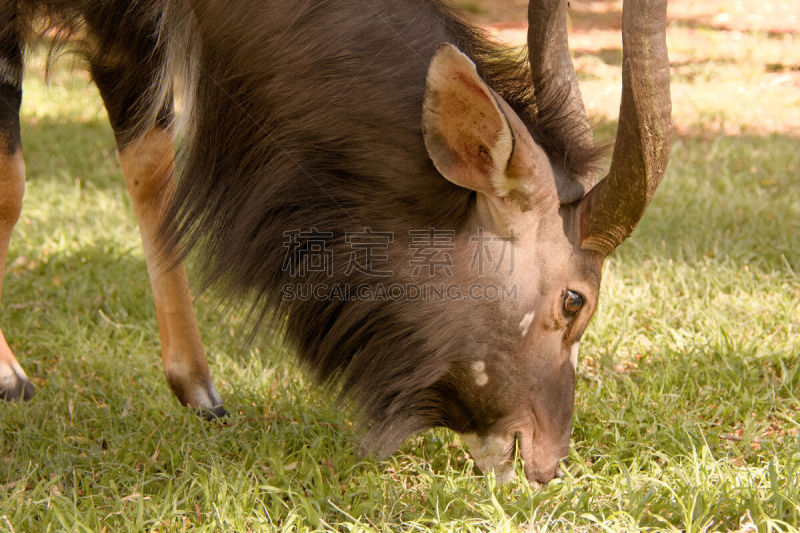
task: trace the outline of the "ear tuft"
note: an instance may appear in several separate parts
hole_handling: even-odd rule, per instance
[[[422,116],[422,129],[426,148],[437,170],[448,180],[459,186],[488,194],[504,196],[505,171],[514,148],[514,138],[507,118],[499,106],[493,91],[479,76],[474,63],[454,46],[444,42],[438,48],[429,67]]]

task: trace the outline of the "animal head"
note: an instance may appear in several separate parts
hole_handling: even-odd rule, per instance
[[[512,475],[515,443],[524,462],[526,476],[532,483],[544,483],[559,474],[559,461],[568,454],[578,354],[581,338],[597,306],[603,260],[632,232],[663,175],[668,157],[671,127],[668,70],[663,25],[666,2],[627,2],[623,17],[624,54],[623,92],[619,127],[609,176],[582,196],[572,192],[592,182],[591,176],[569,176],[534,140],[522,119],[478,74],[472,61],[452,45],[441,45],[432,61],[428,73],[422,125],[426,148],[436,168],[446,180],[476,193],[476,204],[464,231],[494,241],[507,239],[515,254],[513,270],[503,275],[496,273],[472,280],[516,287],[515,299],[483,312],[494,313],[493,317],[467,317],[471,331],[490,321],[493,329],[482,342],[472,342],[473,351],[446,374],[449,398],[443,395],[440,401],[453,406],[443,422],[461,433],[480,469],[494,470],[502,480]],[[566,44],[563,2],[531,2],[529,36],[534,83],[559,79],[569,100],[569,112],[579,114],[590,135]]]
[[[623,87],[619,126],[609,175],[600,183],[586,161],[593,152],[591,134],[567,48],[565,0],[534,0],[529,9],[529,65],[509,60],[435,1],[394,0],[376,3],[321,3],[273,2],[257,13],[247,4],[208,2],[192,5],[200,48],[191,55],[199,68],[195,79],[211,78],[213,83],[196,84],[183,162],[170,209],[188,246],[200,241],[208,282],[223,280],[234,297],[256,294],[256,317],[274,317],[301,359],[323,382],[334,383],[366,420],[365,450],[388,455],[411,433],[443,425],[464,435],[479,467],[509,478],[517,444],[530,482],[550,481],[568,450],[579,343],[597,304],[603,260],[633,231],[665,170],[670,138],[669,70],[664,39],[666,0],[627,0],[623,16]]]

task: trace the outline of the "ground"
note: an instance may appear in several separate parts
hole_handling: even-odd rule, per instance
[[[114,143],[97,94],[85,74],[59,62],[45,87],[43,55],[34,51],[25,82],[23,133],[28,170],[26,203],[9,255],[0,324],[39,392],[30,403],[0,406],[0,531],[76,530],[339,531],[796,531],[800,518],[800,441],[798,434],[800,327],[800,16],[794,0],[671,0],[669,34],[675,131],[669,172],[636,233],[606,262],[600,307],[582,343],[568,476],[536,492],[520,481],[503,486],[476,472],[457,435],[438,429],[413,438],[386,462],[358,456],[353,420],[295,366],[278,340],[244,346],[241,311],[217,308],[213,292],[200,295],[196,305],[213,373],[232,415],[224,424],[208,424],[177,404],[169,392],[158,361],[158,335],[134,218],[114,156]],[[619,2],[570,0],[573,53],[597,140],[613,141],[620,76]],[[502,40],[524,41],[525,2],[460,2]]]

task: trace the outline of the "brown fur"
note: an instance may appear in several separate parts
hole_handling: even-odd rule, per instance
[[[104,95],[123,95],[121,110],[105,99],[123,147],[169,115],[170,75],[188,70],[188,125],[183,134],[175,189],[162,230],[196,251],[205,285],[216,285],[230,301],[250,297],[254,327],[268,322],[283,332],[303,362],[318,378],[355,403],[368,428],[364,447],[385,455],[411,433],[440,424],[462,432],[485,432],[507,413],[508,402],[527,395],[521,383],[488,402],[471,383],[470,363],[477,358],[492,358],[489,380],[513,380],[515,370],[497,366],[515,361],[517,310],[513,302],[395,301],[284,298],[283,289],[295,281],[286,268],[286,232],[316,229],[332,234],[327,243],[334,262],[333,276],[311,272],[300,281],[315,285],[337,280],[375,288],[380,280],[358,273],[344,275],[350,253],[345,234],[366,228],[394,233],[386,267],[394,270],[393,283],[418,282],[408,262],[410,231],[431,228],[455,231],[457,244],[451,276],[439,273],[425,283],[448,283],[465,289],[477,279],[469,270],[468,230],[478,202],[475,192],[452,185],[436,172],[424,146],[420,118],[428,66],[439,43],[451,42],[472,58],[485,81],[505,100],[566,180],[590,170],[599,152],[581,136],[580,121],[564,104],[567,96],[545,84],[534,93],[524,54],[495,45],[437,0],[277,0],[266,2],[173,1],[166,19],[149,2],[22,0],[27,20],[42,12],[69,31],[85,33],[83,49]],[[565,239],[556,204],[546,208],[557,221],[546,228]],[[571,413],[571,402],[557,411],[560,425]],[[127,97],[142,87],[141,79],[150,84],[138,99]],[[571,386],[551,393],[560,399],[571,395]],[[563,222],[565,228],[574,226],[571,210]],[[550,465],[540,478],[553,477]],[[481,283],[501,280],[488,275]]]
[[[336,266],[332,279],[373,286],[377,281],[366,276],[343,276],[350,250],[344,234],[365,228],[395,232],[389,260],[398,282],[411,281],[407,255],[409,230],[431,228],[462,231],[475,206],[475,193],[447,182],[435,171],[422,140],[420,120],[427,68],[439,43],[452,42],[473,59],[484,78],[515,110],[555,164],[570,172],[584,172],[598,152],[573,135],[578,129],[571,115],[560,112],[563,96],[541,90],[549,99],[534,100],[528,70],[520,56],[493,44],[438,2],[398,0],[381,2],[335,1],[279,1],[266,4],[195,2],[192,26],[198,82],[193,87],[190,123],[180,159],[179,179],[171,209],[185,243],[198,251],[206,284],[217,284],[230,299],[252,298],[255,324],[269,317],[319,379],[338,385],[343,394],[356,402],[370,429],[364,442],[367,449],[388,453],[410,433],[439,424],[467,432],[487,425],[493,414],[480,417],[465,408],[455,371],[482,350],[504,352],[511,347],[494,333],[503,329],[487,317],[501,317],[496,302],[415,302],[283,300],[282,287],[294,281],[285,270],[285,232],[314,228],[334,234],[328,243]],[[315,286],[330,281],[324,273],[311,273],[301,281]],[[467,272],[457,279],[431,279],[468,285]]]
[[[155,128],[143,136],[129,143],[120,151],[119,156],[124,178],[137,216],[154,299],[162,348],[162,361],[167,379],[174,393],[183,404],[206,409],[221,408],[222,401],[216,392],[208,368],[199,331],[192,308],[192,299],[185,270],[176,247],[164,247],[159,235],[162,208],[167,196],[168,181],[173,169],[173,142],[170,132]]]
[[[16,150],[13,154],[7,154],[0,150],[0,295],[2,294],[3,276],[9,240],[14,226],[20,214],[24,189],[24,163],[20,150]],[[0,399],[30,398],[33,393],[33,388],[16,360],[1,331],[0,332]]]

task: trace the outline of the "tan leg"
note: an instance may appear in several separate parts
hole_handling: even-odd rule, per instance
[[[21,211],[25,177],[24,162],[20,148],[16,149],[14,153],[9,155],[0,147],[0,294],[2,290],[3,277],[9,243],[12,231]],[[34,393],[34,388],[14,356],[1,330],[0,333],[0,400],[11,400],[19,398],[30,399]]]
[[[127,144],[118,152],[123,174],[137,216],[154,299],[162,347],[162,360],[167,379],[174,393],[183,404],[202,410],[209,415],[224,415],[221,399],[210,375],[192,305],[192,300],[184,267],[177,250],[163,247],[158,235],[162,205],[168,180],[173,164],[173,145],[170,133],[162,128],[154,128],[138,139]]]

